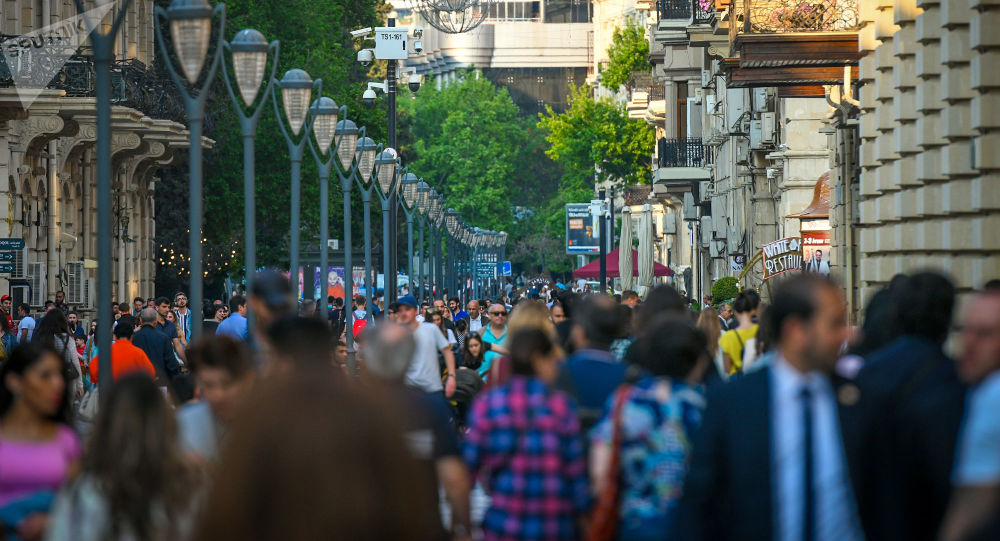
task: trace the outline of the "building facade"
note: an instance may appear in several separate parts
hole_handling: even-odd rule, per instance
[[[567,108],[570,85],[582,85],[587,83],[588,67],[592,65],[593,9],[591,2],[578,2],[574,0],[543,0],[534,2],[497,2],[486,20],[476,28],[461,34],[446,34],[420,21],[406,3],[396,3],[396,13],[402,25],[422,25],[424,29],[423,52],[404,61],[404,67],[414,68],[421,75],[433,74],[438,84],[446,84],[469,68],[474,68],[497,85],[507,88],[512,98],[524,114],[533,116],[545,112],[546,105],[561,113]]]
[[[0,41],[4,54],[0,62],[0,231],[0,238],[23,239],[26,247],[13,253],[13,272],[0,275],[0,293],[11,294],[14,300],[39,308],[59,290],[65,291],[69,305],[83,312],[94,311],[96,302],[109,302],[113,299],[95,299],[96,238],[96,130],[95,73],[92,52],[84,38],[82,47],[67,52],[46,47],[55,28],[79,16],[72,0],[1,0]],[[188,135],[182,123],[183,108],[169,91],[171,84],[152,70],[154,55],[153,0],[132,1],[119,35],[112,70],[112,173],[114,236],[113,298],[120,301],[152,296],[156,265],[154,191],[157,171],[186,154]],[[35,98],[25,103],[26,77],[48,70]],[[116,11],[107,12],[103,23],[108,26]]]

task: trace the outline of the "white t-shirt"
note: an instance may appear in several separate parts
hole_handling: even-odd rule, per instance
[[[30,316],[24,316],[20,321],[18,325],[18,338],[22,343],[30,341],[32,337],[36,324],[34,319]],[[26,328],[28,332],[26,337],[22,339],[21,337],[22,333]]]
[[[419,324],[414,333],[416,348],[405,378],[406,384],[420,389],[426,392],[435,392],[443,390],[438,360],[438,352],[450,348],[449,341],[434,324],[424,322]]]

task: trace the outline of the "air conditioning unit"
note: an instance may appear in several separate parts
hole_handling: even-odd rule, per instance
[[[27,253],[27,248],[22,248],[24,249],[14,251],[14,271],[11,275],[11,278],[25,278],[27,275],[26,261]]]
[[[736,153],[736,164],[746,166],[750,165],[749,158],[750,160],[750,140],[743,138],[735,138],[737,148],[733,149]]]
[[[701,243],[703,247],[709,247],[712,239],[712,218],[709,216],[703,216],[701,219]]]
[[[706,88],[711,86],[714,82],[712,75],[712,71],[708,69],[702,69],[701,72],[701,86]]]
[[[697,212],[697,208],[694,201],[694,195],[690,192],[683,192],[683,219],[686,221],[695,221],[698,219]]]
[[[85,304],[87,299],[86,291],[87,287],[87,277],[83,261],[76,261],[72,262],[68,262],[65,269],[67,281],[66,294],[66,302],[71,305],[78,306]]]
[[[10,294],[12,301],[12,305],[15,309],[19,305],[28,302],[30,305],[30,289],[29,285],[21,283],[23,284],[12,284],[10,287]]]
[[[773,87],[758,87],[753,89],[753,111],[757,112],[774,111],[774,91]]]
[[[671,235],[676,234],[677,230],[676,225],[676,217],[674,211],[668,210],[662,217],[662,234],[667,235]]]
[[[760,118],[756,120],[751,121],[750,132],[750,149],[757,150],[774,147],[775,142],[775,131],[774,127],[775,119],[775,113],[771,112],[759,113]]]
[[[31,290],[31,295],[30,306],[35,307],[40,307],[44,305],[46,293],[46,264],[42,262],[29,262],[27,265],[27,277]]]

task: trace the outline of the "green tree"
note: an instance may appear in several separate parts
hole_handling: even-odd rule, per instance
[[[649,43],[645,35],[645,28],[631,22],[627,26],[615,28],[612,38],[612,42],[608,49],[609,62],[606,68],[601,74],[601,85],[616,92],[623,85],[628,85],[634,71],[648,71],[652,68],[648,61],[649,53]]]

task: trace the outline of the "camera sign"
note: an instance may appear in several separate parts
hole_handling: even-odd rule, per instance
[[[408,58],[408,28],[404,27],[379,27],[375,29],[375,58],[381,60],[404,60]]]

